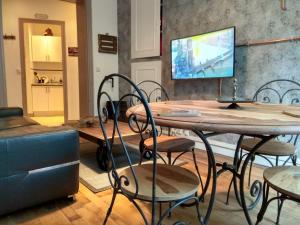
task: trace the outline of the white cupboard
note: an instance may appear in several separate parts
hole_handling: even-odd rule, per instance
[[[63,103],[63,88],[59,86],[53,86],[49,87],[48,93],[49,95],[49,111],[63,111],[64,108]]]
[[[152,80],[157,82],[161,85],[161,61],[157,60],[157,61],[137,62],[131,64],[131,75],[132,81],[136,84],[137,84],[142,81],[147,80]],[[140,86],[138,86],[142,89],[147,93],[149,93],[154,90],[152,89],[155,87],[151,84],[147,83]],[[153,99],[149,99],[152,101],[155,100],[155,99],[160,96],[156,96],[156,92],[154,96],[153,94]]]
[[[33,112],[37,112],[48,111],[49,108],[48,103],[48,98],[47,87],[41,86],[32,86],[32,96],[33,108]]]
[[[61,37],[57,36],[48,36],[35,35],[31,36],[31,53],[32,61],[35,62],[62,62],[62,52]]]
[[[160,15],[161,11],[160,0],[131,0],[131,58],[142,58],[160,56]]]
[[[34,113],[39,112],[63,112],[64,108],[63,99],[63,87],[61,86],[32,86],[32,93],[33,111]]]

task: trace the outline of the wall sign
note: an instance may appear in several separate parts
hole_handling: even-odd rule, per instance
[[[117,54],[117,47],[118,49],[117,42],[117,37],[115,36],[111,36],[107,34],[103,35],[104,34],[98,34],[98,52],[105,53]]]
[[[78,56],[78,47],[68,47],[68,56]]]
[[[12,35],[5,35],[7,34],[3,35],[3,39],[6,40],[15,40],[16,38],[16,36],[11,34]]]

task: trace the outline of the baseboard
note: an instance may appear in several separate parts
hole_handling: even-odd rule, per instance
[[[40,117],[47,116],[62,116],[64,115],[63,111],[34,111],[32,114],[35,116],[39,117],[40,115]]]
[[[64,125],[74,126],[79,124],[79,120],[69,120],[65,122]]]

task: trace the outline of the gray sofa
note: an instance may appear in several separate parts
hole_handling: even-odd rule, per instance
[[[77,131],[67,127],[50,127],[42,126],[30,119],[23,116],[23,112],[21,108],[0,108],[0,215],[2,215],[20,209],[42,203],[57,198],[70,196],[78,192],[79,182],[79,140]]]

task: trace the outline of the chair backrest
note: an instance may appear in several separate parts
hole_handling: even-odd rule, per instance
[[[266,103],[293,104],[300,103],[300,83],[297,82],[292,80],[282,79],[276,79],[278,80],[273,80],[266,83],[261,86],[255,93],[253,97],[253,100],[260,102]]]
[[[169,99],[169,97],[166,90],[165,89],[161,84],[155,81],[151,80],[145,80],[141,82],[140,82],[137,84],[136,85],[141,91],[142,92],[149,103],[152,102],[159,102],[163,100],[168,101]],[[131,101],[131,105],[135,105],[140,103],[139,102]],[[133,90],[132,93],[135,93],[135,90]]]
[[[167,101],[169,100],[169,97],[166,90],[165,89],[161,84],[155,81],[151,80],[145,80],[136,84],[136,86],[140,89],[148,103],[154,102]],[[131,99],[130,104],[132,106],[139,104],[141,104],[140,103],[138,99]],[[159,127],[157,131],[158,135],[161,135],[163,132],[163,127]],[[170,128],[167,128],[167,132],[170,136],[171,130]],[[151,129],[147,129],[146,133],[151,134]],[[137,91],[133,90],[132,91],[133,94]]]
[[[277,79],[268,82],[262,85],[255,93],[253,97],[253,100],[259,102],[265,103],[282,104],[300,104],[300,83],[297,82],[292,80],[284,79]],[[298,137],[300,135],[283,135],[279,137],[278,138],[278,139],[285,142],[294,144],[295,146],[297,145]]]
[[[104,136],[105,140],[104,148],[107,149],[108,156],[110,163],[109,162],[108,174],[111,185],[116,190],[124,191],[123,187],[131,185],[135,187],[135,197],[139,194],[138,177],[136,176],[134,164],[134,156],[129,147],[133,145],[128,140],[128,131],[138,134],[135,137],[143,136],[142,135],[146,129],[150,129],[156,131],[154,122],[148,102],[143,93],[128,77],[120,74],[112,74],[105,77],[101,83],[98,90],[97,103],[98,114],[100,127]],[[118,120],[120,109],[120,102],[133,100],[132,99],[139,101],[145,112],[146,116],[146,121],[143,121],[142,126],[137,120],[137,115],[134,114],[128,115],[128,122],[122,124]],[[119,98],[119,101],[113,101],[108,92],[106,92],[104,87],[111,78],[118,78],[120,82],[124,82],[131,86],[133,92],[124,95]],[[101,102],[106,101],[110,101],[112,115],[110,115],[113,121],[113,128],[110,132],[106,127],[106,119],[108,116],[108,110],[101,108]],[[155,215],[155,201],[156,171],[156,157],[153,157],[153,179],[152,192],[153,215]],[[129,179],[123,175],[120,175],[117,169],[121,167],[129,167],[131,174],[134,179],[134,184],[129,184]],[[155,131],[152,137],[153,141],[153,153],[156,154],[157,144],[157,135]],[[118,158],[122,158],[122,166],[116,156],[116,150],[120,154]],[[133,153],[140,154],[139,149],[136,149]],[[125,125],[127,129],[123,129]]]

